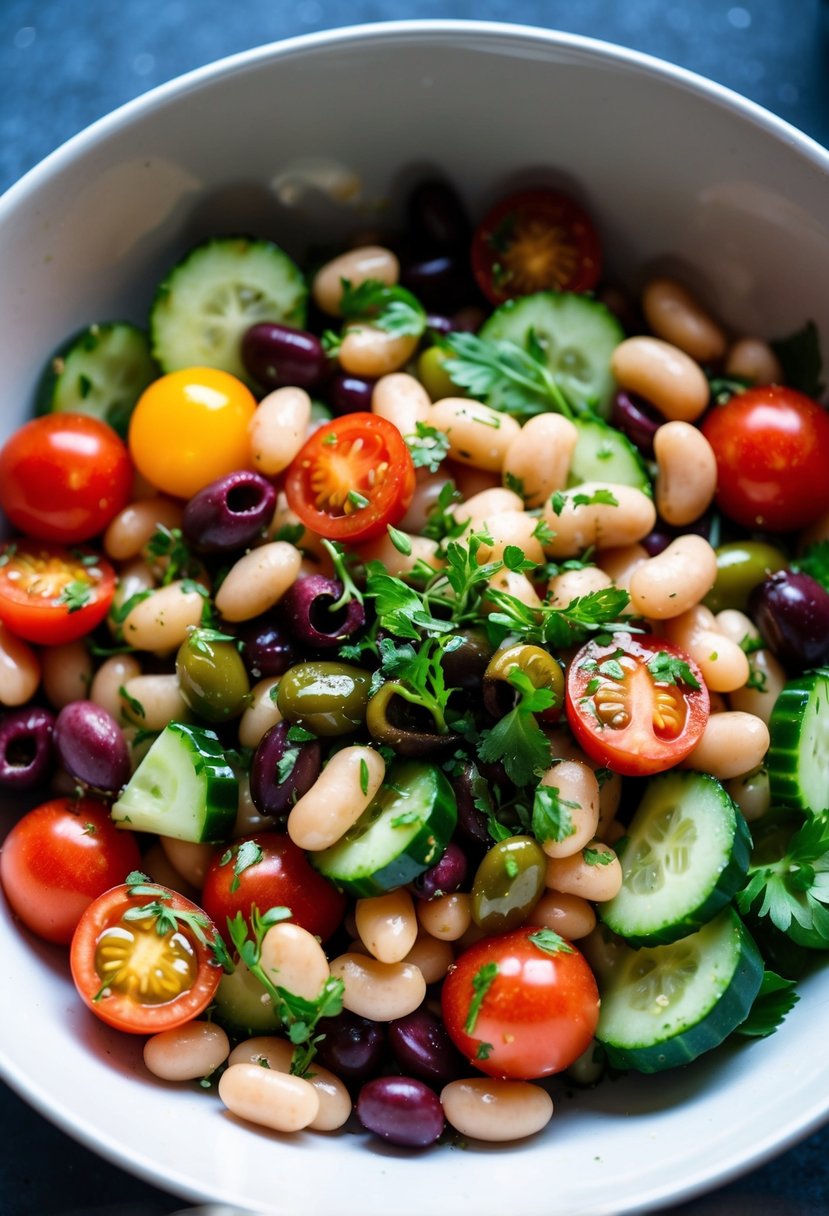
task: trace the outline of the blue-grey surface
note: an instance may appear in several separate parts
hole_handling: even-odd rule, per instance
[[[67,138],[122,103],[183,72],[230,53],[297,34],[349,24],[402,18],[474,18],[535,24],[605,39],[668,59],[737,90],[829,146],[828,6],[819,0],[479,0],[449,4],[434,0],[240,0],[0,0],[0,191]],[[181,1201],[133,1179],[66,1138],[0,1084],[0,1216],[165,1216],[184,1207]],[[743,1179],[680,1210],[686,1216],[818,1216],[829,1211],[829,1130],[824,1130]],[[0,1000],[26,999],[23,984],[14,993],[0,993]]]

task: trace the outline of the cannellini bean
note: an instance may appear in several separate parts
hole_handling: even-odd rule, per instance
[[[156,584],[155,577],[148,563],[142,558],[127,562],[120,568],[115,592],[107,621],[111,633],[117,637],[119,628],[115,623],[115,617],[119,616],[124,607],[133,596],[153,590]]]
[[[125,642],[139,650],[166,653],[178,648],[185,639],[189,629],[200,624],[205,602],[203,595],[193,589],[190,580],[176,580],[165,586],[152,591],[149,595],[134,606],[123,621],[122,631]]]
[[[282,1132],[294,1132],[309,1126],[318,1117],[320,1104],[318,1093],[309,1081],[255,1064],[240,1063],[229,1066],[218,1081],[219,1098],[233,1114],[248,1121]]]
[[[749,677],[749,661],[741,647],[718,629],[714,614],[701,603],[681,614],[666,621],[663,627],[664,636],[687,652],[697,664],[710,691],[724,693],[731,693],[743,687]]]
[[[400,962],[408,956],[414,945],[418,934],[418,923],[412,897],[404,887],[382,895],[358,900],[355,909],[356,926],[359,937],[373,956],[381,962],[390,963]]]
[[[407,1015],[420,1006],[426,994],[426,984],[422,974],[417,967],[408,962],[384,963],[369,956],[351,952],[336,957],[330,964],[331,975],[342,980],[344,985],[343,1006],[352,1012],[375,1021],[388,1022]]]
[[[417,535],[422,532],[430,514],[437,504],[440,494],[447,482],[447,477],[442,471],[432,474],[421,468],[417,473],[417,480],[413,496],[405,514],[397,526],[399,531]]]
[[[276,698],[279,682],[278,678],[268,677],[257,682],[251,690],[251,700],[239,719],[239,742],[242,747],[255,748],[268,730],[283,719],[276,703]]]
[[[544,558],[543,550],[537,535],[538,520],[524,512],[510,511],[490,516],[486,522],[487,533],[492,537],[493,544],[482,544],[478,554],[478,559],[480,564],[501,559],[507,547],[513,546],[521,550],[530,561],[540,564]]]
[[[436,569],[445,564],[438,556],[438,543],[427,537],[404,533],[410,552],[405,554],[396,547],[387,532],[375,539],[357,547],[357,551],[362,562],[379,561],[390,575],[400,577],[410,572],[422,561]]]
[[[123,707],[120,690],[130,680],[141,674],[141,664],[132,654],[117,654],[106,658],[94,675],[89,690],[89,698],[107,710],[117,721],[120,717]]]
[[[520,496],[510,489],[500,486],[495,486],[480,491],[455,506],[453,512],[455,519],[459,522],[469,522],[471,532],[484,528],[489,518],[507,513],[524,513],[524,503]]]
[[[153,1075],[168,1081],[184,1081],[208,1077],[227,1059],[230,1048],[228,1037],[224,1030],[215,1023],[197,1020],[152,1036],[144,1043],[143,1056],[145,1065]]]
[[[150,731],[161,731],[172,721],[189,721],[191,716],[189,708],[183,700],[176,674],[150,674],[136,676],[125,681],[121,698],[119,715],[122,720]]]
[[[279,601],[298,576],[302,559],[300,551],[293,545],[284,541],[274,541],[253,549],[234,563],[215,596],[216,610],[228,621],[235,622],[247,620],[264,613]]]
[[[749,675],[744,685],[732,692],[730,698],[730,708],[754,714],[768,724],[776,701],[786,682],[786,674],[780,662],[772,652],[761,646],[747,656]],[[761,642],[760,633],[750,618],[740,611],[728,609],[716,614],[717,628],[735,644],[741,645],[747,642],[753,646]]]
[[[597,564],[608,575],[614,586],[629,591],[631,579],[635,570],[651,559],[648,552],[641,544],[635,543],[629,545],[613,548],[603,549],[597,556]]]
[[[433,403],[427,423],[446,434],[450,445],[450,456],[458,462],[498,473],[502,470],[508,448],[520,431],[520,424],[513,418],[472,399],[451,397]]]
[[[699,518],[708,508],[713,500],[717,482],[717,463],[712,447],[701,431],[689,423],[677,420],[660,425],[654,436],[654,453],[657,465],[655,488],[655,501],[660,516],[671,526],[684,526]]]
[[[728,351],[723,371],[727,377],[736,377],[745,379],[756,384],[783,384],[784,374],[779,359],[768,343],[756,337],[743,337],[735,342]]]
[[[624,340],[615,349],[611,357],[611,368],[619,386],[639,395],[651,404],[666,418],[692,422],[699,418],[707,407],[710,395],[708,382],[701,368],[692,358],[677,347],[661,339],[647,336],[635,336]]]
[[[14,707],[25,704],[34,694],[40,682],[41,672],[38,656],[30,645],[10,632],[4,624],[0,623],[0,705]]]
[[[541,842],[544,852],[550,857],[566,857],[581,851],[594,837],[598,827],[600,794],[598,782],[591,768],[577,760],[563,760],[546,770],[539,782],[539,788],[550,788],[557,791],[560,808],[569,820],[569,832],[561,839],[547,839]]]
[[[768,771],[764,766],[738,777],[725,781],[725,787],[728,793],[737,804],[748,822],[752,822],[761,818],[770,811],[771,801]]]
[[[528,508],[540,507],[555,491],[566,487],[572,457],[579,437],[578,428],[568,419],[556,413],[544,413],[532,417],[524,424],[507,449],[503,466],[503,476],[521,486],[523,500]]]
[[[458,941],[471,925],[471,899],[468,893],[455,892],[439,896],[429,901],[417,901],[417,918],[423,929],[433,937],[443,941]]]
[[[502,488],[500,470],[496,471],[487,470],[447,459],[442,466],[444,470],[454,483],[458,491],[464,500],[468,500],[477,494],[485,490],[495,488]]]
[[[546,502],[542,510],[542,518],[554,536],[544,547],[547,554],[554,558],[574,557],[590,547],[602,549],[628,545],[642,539],[653,529],[656,519],[656,512],[652,499],[635,487],[613,483],[588,483],[563,491],[563,504],[558,512],[553,508],[558,504],[553,501]],[[600,501],[607,497],[611,501]]]
[[[359,818],[379,789],[385,776],[385,763],[377,751],[369,747],[356,745],[343,748],[332,756],[313,785],[293,806],[287,820],[288,834],[298,847],[311,851],[322,850],[336,843]]]
[[[183,876],[190,885],[197,889],[201,889],[204,883],[205,876],[216,854],[214,845],[187,841],[161,835],[159,842],[166,856],[177,872]]]
[[[454,960],[454,950],[449,942],[440,940],[424,931],[420,931],[411,949],[403,961],[418,967],[427,985],[435,984],[444,978]]]
[[[285,386],[272,391],[260,401],[248,425],[251,455],[254,468],[265,477],[275,477],[289,465],[306,441],[311,415],[311,398],[303,388]]]
[[[112,519],[103,535],[103,549],[113,561],[123,562],[139,556],[155,531],[160,527],[172,530],[181,526],[183,514],[183,503],[157,494],[149,498],[138,499],[127,506]]]
[[[576,941],[590,933],[596,925],[596,914],[591,904],[585,899],[576,895],[549,890],[543,894],[531,911],[527,919],[528,924],[549,928],[568,941]]]
[[[528,609],[541,609],[541,600],[532,583],[526,575],[518,571],[502,569],[488,579],[488,585],[498,590],[503,591],[521,601]],[[495,610],[491,602],[484,600],[483,607],[486,612]]]
[[[364,245],[341,254],[323,265],[314,276],[311,289],[314,301],[321,310],[331,316],[339,316],[344,280],[355,288],[368,279],[377,280],[387,286],[393,286],[398,282],[400,270],[398,259],[392,251],[380,245]]]
[[[587,900],[601,902],[611,899],[618,893],[622,882],[621,866],[614,851],[606,845],[598,841],[592,841],[590,846],[573,855],[562,858],[549,858],[546,879],[547,887],[557,892],[580,896]],[[598,860],[609,857],[608,861]]]
[[[710,716],[700,741],[683,763],[684,767],[710,773],[719,780],[723,781],[738,777],[760,766],[768,750],[770,740],[767,724],[754,714],[734,710],[720,713]]]
[[[415,335],[397,335],[365,322],[355,323],[346,329],[337,352],[337,357],[342,370],[352,375],[374,379],[396,371],[404,366],[415,353],[419,340]]]
[[[417,378],[406,373],[395,372],[380,378],[373,387],[371,406],[372,412],[395,425],[403,436],[416,435],[418,423],[426,424],[431,408],[431,400],[426,390]]]
[[[329,977],[328,960],[317,938],[301,926],[290,922],[280,922],[270,927],[262,938],[260,963],[265,972],[274,984],[310,1001],[317,998]]]
[[[441,1091],[440,1097],[446,1119],[461,1135],[483,1141],[496,1142],[523,1139],[536,1133],[546,1126],[553,1114],[553,1102],[546,1090],[529,1082],[474,1077],[450,1082]]]
[[[351,1113],[352,1103],[345,1084],[315,1059],[308,1080],[316,1092],[319,1102],[319,1114],[307,1125],[311,1131],[332,1131],[344,1125]],[[246,1040],[236,1046],[228,1058],[229,1065],[248,1064],[270,1069],[283,1074],[289,1073],[294,1052],[294,1044],[275,1036],[261,1036]]]
[[[655,335],[679,348],[699,363],[713,362],[722,358],[726,350],[726,337],[722,328],[702,307],[697,299],[682,285],[668,278],[655,278],[647,284],[642,297],[642,307],[648,326]]]
[[[52,706],[59,709],[76,700],[88,698],[92,674],[92,660],[84,639],[60,645],[43,647],[40,652],[41,671],[43,692]]]
[[[566,570],[550,579],[548,583],[548,599],[551,604],[565,606],[574,599],[612,586],[612,579],[598,566],[589,565],[578,569]]]
[[[691,534],[685,534],[672,541],[663,552],[637,567],[631,576],[630,587],[631,605],[635,612],[652,619],[663,620],[678,616],[697,604],[711,589],[716,581],[717,569],[716,553],[704,538]]]

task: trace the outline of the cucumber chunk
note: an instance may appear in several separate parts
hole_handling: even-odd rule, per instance
[[[490,340],[509,340],[526,349],[531,332],[544,350],[548,366],[568,400],[577,406],[586,405],[605,418],[609,415],[616,386],[610,367],[611,352],[626,337],[619,321],[605,305],[586,296],[574,293],[541,292],[508,301],[496,310],[480,329],[480,337]],[[492,395],[487,403],[497,408],[498,402]]]
[[[579,432],[579,437],[572,457],[567,487],[573,487],[587,482],[612,483],[630,485],[652,495],[651,482],[645,462],[636,448],[624,434],[597,418],[579,417],[574,422]]]
[[[772,804],[818,814],[829,809],[829,783],[826,776],[829,771],[829,669],[818,669],[797,677],[786,684],[775,703],[769,724],[770,742],[767,763]]]
[[[284,322],[300,328],[305,322],[307,287],[301,271],[282,249],[272,242],[241,237],[220,237],[197,246],[170,271],[159,287],[151,310],[150,325],[153,352],[164,373],[193,366],[205,366],[229,372],[253,387],[254,383],[242,363],[241,340],[247,328],[260,321]]]
[[[244,1039],[257,1035],[279,1035],[285,1030],[270,999],[262,999],[267,995],[263,986],[242,961],[237,959],[233,972],[222,975],[214,997],[212,1017],[217,1022],[235,1038]],[[223,933],[224,926],[218,926]]]
[[[709,774],[674,771],[651,779],[629,826],[625,846],[620,855],[623,877],[620,893],[600,907],[600,916],[607,926],[633,946],[673,942],[696,931],[727,905],[743,884],[750,860],[751,838],[746,821],[722,785]]]
[[[235,822],[238,799],[238,780],[227,763],[219,739],[212,730],[172,721],[156,739],[112,807],[111,816],[116,823],[127,825],[133,830],[153,833],[191,842],[214,842],[226,839]]]
[[[443,854],[457,823],[457,806],[451,786],[442,771],[434,765],[418,761],[395,762],[387,773],[385,782],[356,824],[336,844],[325,850],[308,855],[311,864],[341,890],[358,897],[377,895],[404,885],[433,865]]]
[[[74,337],[50,362],[43,376],[38,394],[38,412],[77,412],[94,417],[113,427],[122,437],[126,436],[131,413],[142,392],[161,372],[152,356],[148,335],[130,323],[114,322],[103,324],[93,324]]]
[[[618,1069],[652,1073],[683,1065],[721,1044],[748,1015],[761,986],[764,968],[759,949],[731,906],[697,932],[671,944],[635,950],[626,946],[613,971],[599,980],[602,1007],[595,1037],[604,1045],[610,1065]]]

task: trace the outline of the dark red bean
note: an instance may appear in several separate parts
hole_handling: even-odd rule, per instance
[[[182,529],[184,536],[195,546],[205,552],[225,552],[248,546],[261,535],[270,523],[276,507],[276,492],[274,486],[258,473],[247,470],[239,470],[217,480],[205,487],[189,500],[184,510]]]
[[[441,1018],[426,1008],[422,1007],[405,1017],[390,1022],[388,1028],[389,1044],[402,1072],[436,1087],[441,1087],[468,1072],[464,1059],[455,1047]]]
[[[444,336],[452,332],[454,328],[452,321],[449,317],[439,313],[431,312],[427,314],[426,323],[426,328],[436,334]]]
[[[322,575],[312,574],[296,580],[285,594],[280,604],[280,616],[291,633],[299,642],[316,649],[328,649],[339,646],[365,624],[365,611],[358,599],[352,598],[342,607],[332,610],[343,594],[343,587],[340,582]]]
[[[401,269],[400,284],[416,295],[426,309],[445,309],[452,313],[461,308],[475,296],[475,288],[468,271],[460,260],[450,255],[441,253],[405,264]]]
[[[33,788],[45,781],[49,775],[54,761],[52,743],[55,715],[47,709],[33,706],[5,711],[0,719],[0,788],[13,791],[21,791]]]
[[[59,761],[68,773],[77,781],[88,788],[110,794],[118,793],[131,776],[129,751],[122,731],[114,717],[102,707],[91,701],[76,701],[62,708],[57,717],[54,728],[54,744]]]
[[[346,1082],[362,1082],[377,1075],[383,1066],[387,1056],[387,1045],[386,1030],[383,1025],[344,1010],[338,1016],[319,1020],[317,1030],[325,1036],[319,1044],[318,1053],[321,1062]]]
[[[423,1082],[413,1077],[388,1076],[376,1078],[362,1086],[355,1107],[357,1117],[365,1128],[387,1142],[411,1148],[427,1147],[438,1140],[444,1129],[445,1124],[442,1107],[438,1095]]]
[[[610,422],[625,434],[630,441],[645,455],[649,457],[653,455],[653,438],[657,430],[664,422],[656,410],[640,397],[621,389],[614,398]]]
[[[829,662],[829,593],[814,579],[803,573],[784,570],[771,575],[753,589],[749,598],[749,611],[766,643],[787,667],[798,670]]]
[[[248,672],[256,679],[273,677],[283,674],[297,660],[297,649],[295,641],[287,632],[285,627],[279,623],[268,613],[254,618],[235,627],[235,634],[243,644],[241,654]]]
[[[412,190],[408,204],[409,227],[415,241],[424,247],[463,255],[467,253],[471,235],[471,225],[463,203],[454,188],[448,182],[438,179],[429,179],[421,182]]]
[[[327,359],[321,340],[314,334],[279,323],[266,322],[254,325],[245,332],[241,344],[241,357],[248,374],[264,387],[271,389],[289,385],[312,389],[322,378],[327,367]]]
[[[468,863],[466,855],[461,847],[456,842],[450,842],[439,860],[414,880],[412,888],[417,896],[424,900],[431,900],[440,895],[453,893],[462,887],[467,875]]]
[[[332,376],[326,387],[326,398],[334,414],[341,415],[356,412],[370,412],[375,381],[345,374],[339,373]]]
[[[310,740],[300,743],[291,741],[288,737],[290,723],[281,721],[269,729],[261,739],[253,755],[249,777],[251,798],[258,812],[264,816],[280,818],[287,815],[296,800],[308,791],[317,779],[321,768],[321,750],[318,740]]]
[[[489,834],[487,816],[480,806],[484,805],[491,806],[491,796],[486,781],[474,763],[468,761],[460,771],[450,779],[456,798],[458,814],[458,829],[468,841],[489,846],[493,843]]]

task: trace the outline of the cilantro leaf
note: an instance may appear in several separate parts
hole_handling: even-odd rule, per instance
[[[747,1018],[736,1029],[734,1033],[747,1037],[766,1037],[777,1029],[799,999],[795,986],[795,981],[781,977],[774,972],[766,969],[763,975],[760,989]]]

